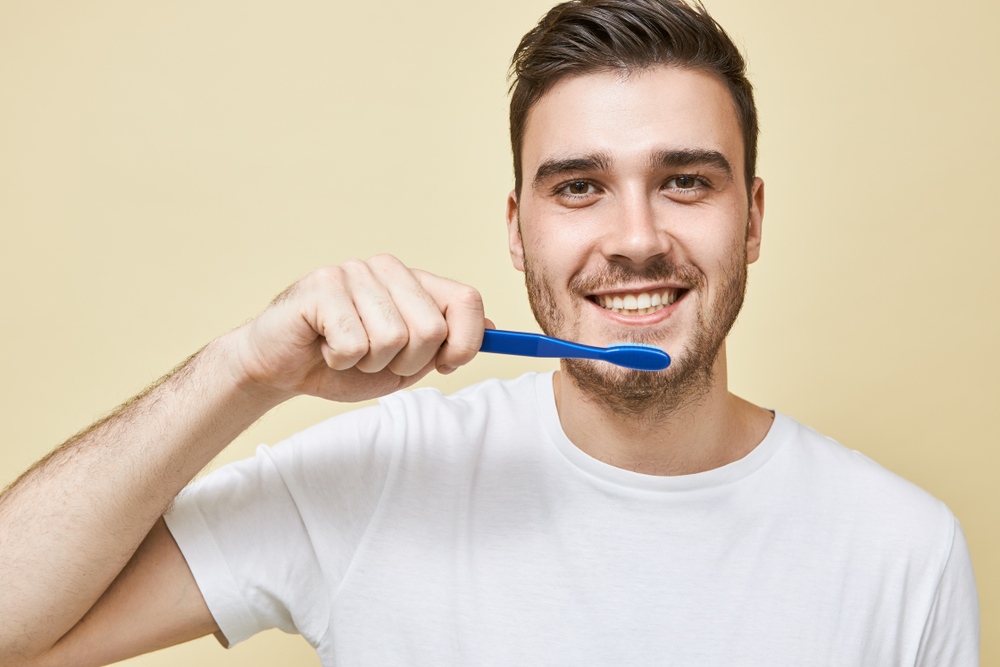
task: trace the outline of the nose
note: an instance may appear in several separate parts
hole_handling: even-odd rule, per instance
[[[647,193],[636,191],[622,194],[613,206],[606,224],[606,232],[604,236],[603,253],[610,262],[625,263],[639,267],[661,258],[670,251],[670,237],[657,223],[657,218],[653,203]]]

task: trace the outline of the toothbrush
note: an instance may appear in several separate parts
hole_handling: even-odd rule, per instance
[[[670,365],[670,356],[660,349],[652,346],[637,344],[622,344],[609,346],[605,348],[585,345],[537,334],[491,329],[486,329],[480,351],[485,352],[533,357],[590,359],[606,361],[627,368],[639,370],[654,371],[663,370]]]

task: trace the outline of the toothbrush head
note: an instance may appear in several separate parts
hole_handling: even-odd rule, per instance
[[[606,347],[601,357],[605,361],[624,367],[637,370],[652,371],[663,370],[670,366],[671,360],[668,354],[656,346],[641,344],[619,344]]]

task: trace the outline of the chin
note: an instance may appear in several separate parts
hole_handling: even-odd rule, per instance
[[[618,413],[632,417],[644,416],[644,421],[656,421],[672,414],[703,397],[712,388],[714,360],[718,352],[717,348],[708,363],[694,363],[689,354],[682,353],[672,357],[671,366],[663,371],[650,372],[622,368],[600,361],[573,359],[564,359],[561,366],[579,390],[592,401]],[[638,340],[626,342],[640,342],[646,344],[657,344]]]

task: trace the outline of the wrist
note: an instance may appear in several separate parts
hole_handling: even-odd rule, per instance
[[[258,364],[249,363],[248,356],[252,355],[247,341],[246,332],[247,324],[217,338],[207,345],[198,356],[204,355],[213,375],[225,386],[223,390],[255,411],[259,410],[261,415],[268,410],[295,396],[295,393],[282,390],[264,381],[262,373],[254,370]]]

